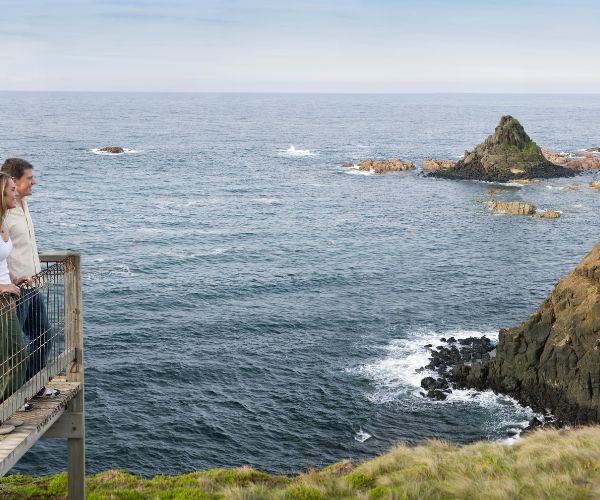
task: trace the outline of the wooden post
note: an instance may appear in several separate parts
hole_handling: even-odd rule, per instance
[[[69,437],[67,441],[68,463],[67,467],[68,479],[68,498],[72,500],[84,500],[86,495],[85,482],[85,440],[84,395],[83,330],[82,300],[81,263],[80,255],[76,253],[69,253],[65,265],[64,297],[65,303],[65,348],[74,347],[76,352],[76,358],[67,369],[66,377],[68,382],[81,382],[81,389],[73,400],[69,403],[65,412],[65,416],[74,420],[80,430],[79,437]]]

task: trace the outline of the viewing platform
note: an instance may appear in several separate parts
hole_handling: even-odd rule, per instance
[[[67,468],[68,478],[68,495],[70,499],[85,499],[85,425],[84,402],[82,301],[80,257],[78,253],[64,252],[47,252],[39,255],[44,267],[39,274],[33,277],[33,286],[21,288],[21,296],[15,300],[11,298],[5,299],[0,310],[0,364],[0,379],[3,399],[0,405],[0,421],[10,425],[11,421],[20,423],[10,433],[0,435],[0,477],[6,475],[27,451],[41,438],[66,438],[68,454]],[[19,342],[10,337],[8,325],[16,317],[14,312],[33,303],[28,321],[33,321],[35,335]],[[38,396],[44,388],[57,390],[59,394],[51,396]],[[32,408],[29,412],[23,409],[24,402],[31,402]]]

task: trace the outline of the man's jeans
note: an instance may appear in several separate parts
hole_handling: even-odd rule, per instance
[[[27,381],[46,366],[48,355],[52,349],[53,339],[45,304],[43,299],[41,290],[34,288],[29,289],[21,288],[21,296],[18,300],[17,311],[17,316],[22,329],[25,336],[28,341],[28,347],[29,361],[26,376]]]

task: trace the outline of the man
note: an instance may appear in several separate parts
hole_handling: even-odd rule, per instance
[[[29,213],[26,197],[32,195],[32,189],[36,182],[33,173],[33,166],[25,160],[18,158],[10,158],[5,161],[0,170],[10,175],[15,182],[17,203],[15,208],[9,210],[5,220],[14,247],[8,258],[8,264],[11,275],[15,278],[26,276],[31,277],[40,272],[41,268],[35,236],[34,227]],[[27,381],[46,366],[48,355],[52,347],[52,333],[41,291],[34,286],[22,289],[21,299],[17,307],[17,316],[23,332],[28,339],[29,360],[26,377]],[[39,395],[51,395],[44,388]]]

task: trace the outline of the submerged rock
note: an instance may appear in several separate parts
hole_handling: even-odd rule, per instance
[[[593,189],[600,190],[600,181],[593,181],[589,182],[588,186]]]
[[[110,146],[108,147],[104,147],[100,149],[101,152],[105,152],[113,154],[119,154],[124,153],[124,149],[122,147],[116,146]]]
[[[454,167],[429,173],[428,175],[451,179],[469,179],[496,182],[508,182],[517,179],[547,178],[556,177],[570,177],[577,174],[572,170],[552,163],[545,158],[540,148],[529,137],[519,122],[511,116],[503,116],[493,134],[488,137],[471,152],[467,151],[464,156]]]

